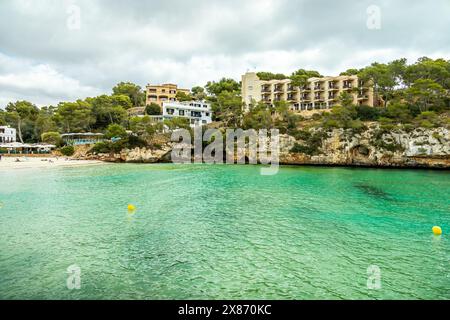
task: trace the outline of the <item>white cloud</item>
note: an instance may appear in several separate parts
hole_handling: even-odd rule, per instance
[[[362,67],[374,61],[384,62],[405,56],[412,61],[421,56],[450,58],[450,39],[445,32],[450,29],[450,2],[443,0],[429,2],[402,0],[391,2],[383,0],[344,0],[337,2],[327,2],[308,0],[198,0],[194,1],[176,0],[135,2],[99,0],[1,0],[0,5],[0,31],[0,44],[0,106],[9,100],[26,99],[42,105],[111,91],[113,85],[121,81],[131,81],[143,86],[148,83],[174,82],[183,87],[203,85],[208,81],[230,76],[238,80],[245,71],[255,69],[289,74],[299,68],[314,69],[325,75],[333,75],[352,67]],[[366,7],[373,4],[381,7],[382,29],[375,31],[366,28]],[[67,7],[72,4],[80,6],[81,30],[67,29]]]
[[[0,105],[4,105],[11,101],[20,100],[29,100],[40,106],[54,103],[63,100],[74,100],[80,97],[92,96],[101,93],[101,90],[92,87],[81,85],[78,80],[68,77],[60,73],[48,65],[44,64],[33,65],[28,61],[9,58],[0,54],[0,62],[5,63],[9,66],[5,72],[0,74]]]

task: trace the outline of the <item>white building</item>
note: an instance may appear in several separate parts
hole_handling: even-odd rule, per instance
[[[212,113],[210,104],[203,102],[199,101],[179,102],[174,102],[163,102],[163,119],[169,119],[175,117],[181,117],[188,118],[190,122],[191,127],[208,124],[212,122]]]
[[[9,143],[16,142],[16,130],[15,128],[11,128],[7,126],[0,126],[0,143]]]

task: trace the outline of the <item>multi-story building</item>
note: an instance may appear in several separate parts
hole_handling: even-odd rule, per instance
[[[192,101],[188,102],[163,102],[163,119],[170,119],[174,117],[181,117],[188,118],[190,123],[191,127],[208,124],[212,122],[212,113],[210,104],[200,101]]]
[[[8,126],[0,126],[0,143],[11,143],[16,142],[16,129]]]
[[[173,84],[151,85],[150,84],[146,86],[146,105],[153,103],[158,104],[162,109],[162,104],[165,102],[173,102],[177,101],[176,98],[176,93],[181,92],[187,94],[191,93],[189,89],[180,89],[177,85]]]
[[[338,98],[342,92],[349,92],[353,97],[353,103],[363,105],[374,106],[374,101],[373,88],[369,85],[360,81],[356,75],[348,76],[327,77],[313,78],[308,79],[307,84],[300,88],[292,85],[290,79],[261,81],[255,72],[249,72],[242,76],[242,97],[247,109],[251,103],[262,101],[272,106],[277,101],[286,101],[290,103],[292,110],[312,114],[324,109],[330,109],[335,105],[339,104]]]

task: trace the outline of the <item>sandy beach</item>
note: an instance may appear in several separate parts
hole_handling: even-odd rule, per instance
[[[2,160],[0,162],[0,170],[18,169],[27,168],[43,168],[66,167],[78,166],[93,165],[104,164],[104,162],[95,160],[74,160],[66,158],[57,158],[53,157],[41,158],[27,157],[21,156],[23,157],[2,157]],[[19,159],[19,161],[16,160]]]

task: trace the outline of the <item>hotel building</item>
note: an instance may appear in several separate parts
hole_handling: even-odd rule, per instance
[[[242,76],[242,98],[247,110],[251,103],[262,101],[272,106],[277,101],[286,101],[290,103],[292,111],[298,111],[306,114],[313,114],[325,109],[329,109],[339,104],[339,97],[342,92],[349,92],[353,97],[353,103],[361,105],[374,106],[374,101],[373,88],[362,81],[360,81],[356,75],[331,77],[310,78],[305,86],[300,88],[292,85],[290,79],[261,81],[255,72],[249,72]]]
[[[11,143],[16,142],[16,129],[8,126],[0,126],[0,143]]]
[[[179,117],[188,118],[190,123],[191,127],[199,126],[208,124],[212,122],[212,116],[211,105],[207,103],[199,101],[192,101],[188,102],[163,102],[163,119],[170,119],[174,117]]]
[[[176,95],[179,91],[187,94],[191,93],[189,89],[180,89],[177,85],[173,84],[151,85],[150,84],[146,86],[146,105],[153,103],[158,104],[161,108],[164,102],[176,102]]]

